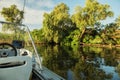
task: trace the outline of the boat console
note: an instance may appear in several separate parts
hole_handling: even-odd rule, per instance
[[[8,43],[0,43],[0,57],[4,58],[3,57],[13,56],[17,56],[17,49],[12,45]]]
[[[12,45],[18,49],[24,48],[25,42],[21,40],[22,41],[18,40],[13,40],[12,43]]]

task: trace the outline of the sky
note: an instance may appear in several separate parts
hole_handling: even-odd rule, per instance
[[[85,0],[25,0],[26,3],[24,11],[25,13],[24,15],[25,17],[23,21],[23,23],[29,26],[31,30],[36,29],[38,29],[42,28],[43,17],[44,19],[43,15],[45,12],[48,13],[52,11],[56,5],[59,5],[57,4],[64,2],[62,3],[68,4],[66,5],[70,8],[69,13],[72,15],[74,13],[74,9],[76,6],[80,6],[84,7],[85,3]],[[114,17],[110,18],[108,18],[104,21],[101,23],[105,24],[109,23],[114,22],[115,19],[119,16],[120,16],[120,0],[98,0],[99,3],[103,4],[107,4],[111,6],[111,8],[110,8],[114,13]],[[9,7],[13,4],[17,5],[18,9],[23,10],[24,0],[0,0],[0,11],[1,11],[3,7]],[[5,21],[3,17],[0,14],[0,21]]]

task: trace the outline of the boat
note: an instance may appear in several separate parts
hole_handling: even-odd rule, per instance
[[[13,31],[5,31],[9,34],[13,33],[15,36],[15,39],[14,37],[13,40],[9,41],[11,40],[0,42],[0,80],[65,80],[64,78],[58,75],[50,70],[44,66],[42,64],[42,58],[38,52],[34,43],[34,41],[30,33],[29,27],[23,24],[20,24],[8,22],[0,21],[1,25],[0,26],[7,25],[5,26],[9,25],[13,26],[13,27],[15,31],[15,35],[14,33]],[[20,31],[16,30],[15,30],[17,26],[18,27]],[[23,37],[27,37],[28,40],[24,40],[26,39],[24,38]],[[21,37],[20,38],[21,34],[23,36]],[[16,33],[17,31],[19,34]],[[19,37],[16,37],[16,36],[20,36]],[[22,32],[23,30],[23,34]]]

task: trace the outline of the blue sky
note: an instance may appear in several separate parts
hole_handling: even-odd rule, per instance
[[[34,29],[38,28],[36,29],[38,29],[42,27],[43,16],[44,12],[47,12],[48,13],[52,11],[56,5],[62,2],[66,4],[67,4],[67,5],[70,9],[70,14],[73,14],[74,12],[75,5],[76,6],[84,6],[85,4],[85,0],[26,0],[25,13],[25,20],[24,18],[23,23],[29,25],[31,30]],[[111,9],[114,13],[114,17],[112,18],[107,18],[104,22],[103,20],[103,24],[105,24],[113,22],[120,14],[120,0],[99,0],[97,1],[103,4],[107,4],[111,6]],[[24,0],[0,0],[0,10],[4,7],[8,7],[13,4],[16,4],[21,11],[23,8],[23,2]],[[0,14],[0,20],[4,21],[4,19]]]

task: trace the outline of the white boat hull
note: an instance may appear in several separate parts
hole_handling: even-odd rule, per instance
[[[2,64],[12,62],[24,62],[25,60],[25,64],[19,66],[15,66],[11,67],[0,68],[0,80],[29,80],[32,70],[32,62],[30,57],[26,56],[18,56],[14,57],[10,57],[4,58],[0,58],[0,64]]]

